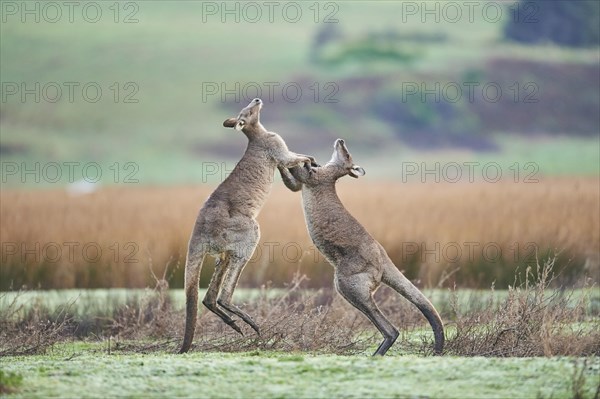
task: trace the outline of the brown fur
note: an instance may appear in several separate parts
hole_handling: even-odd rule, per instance
[[[432,327],[435,339],[434,350],[436,354],[442,354],[444,343],[444,333],[442,321],[432,304],[395,266],[384,249],[345,208],[337,194],[334,183],[341,177],[347,175],[357,178],[365,173],[361,167],[354,164],[343,140],[338,139],[335,143],[332,159],[323,167],[298,166],[289,170],[278,168],[287,187],[293,191],[302,190],[304,213],[309,233],[315,245],[335,268],[335,287],[344,298],[368,317],[385,337],[374,355],[384,355],[398,337],[399,332],[380,311],[373,299],[373,294],[382,282],[395,290],[415,305],[427,319]]]
[[[290,152],[282,138],[277,134],[266,130],[261,124],[259,118],[263,102],[259,99],[255,99],[234,118],[229,118],[222,124],[226,127],[232,127],[243,132],[248,137],[248,146],[243,156],[229,176],[221,183],[205,202],[197,218],[189,243],[185,269],[186,323],[184,338],[180,353],[188,352],[192,343],[197,316],[199,275],[204,257],[210,255],[217,257],[216,267],[203,302],[206,307],[241,334],[242,332],[231,316],[235,314],[259,333],[259,328],[249,315],[231,303],[232,296],[243,268],[252,255],[260,237],[259,227],[256,218],[272,187],[274,172],[277,167],[289,168],[302,163],[311,163],[312,158]]]

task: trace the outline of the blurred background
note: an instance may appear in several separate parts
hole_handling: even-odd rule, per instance
[[[593,1],[365,2],[270,2],[133,1],[115,2],[2,2],[0,148],[2,161],[0,289],[142,287],[153,283],[152,272],[167,279],[172,287],[182,287],[186,245],[197,213],[208,194],[233,168],[248,142],[242,134],[222,127],[222,121],[237,114],[254,96],[263,98],[262,124],[283,136],[292,151],[314,155],[321,163],[329,160],[334,139],[345,138],[356,162],[366,169],[367,175],[359,180],[343,179],[339,184],[342,201],[386,248],[399,268],[420,285],[509,286],[540,258],[557,255],[563,281],[577,285],[589,277],[598,282],[600,254],[600,3]],[[304,226],[299,194],[286,191],[276,175],[274,190],[260,216],[262,241],[240,282],[244,286],[283,285],[297,272],[308,274],[312,287],[331,286],[332,269],[312,247]],[[209,260],[203,270],[201,285],[206,285],[213,267]]]

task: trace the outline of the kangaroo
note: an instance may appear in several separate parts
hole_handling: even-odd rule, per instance
[[[302,163],[312,164],[314,158],[290,152],[283,139],[276,133],[267,131],[260,122],[260,111],[263,104],[257,97],[234,118],[229,118],[223,122],[223,126],[244,132],[248,139],[248,145],[244,154],[231,173],[212,193],[201,208],[189,241],[185,270],[186,320],[184,339],[179,353],[185,353],[190,349],[194,334],[198,308],[198,289],[201,266],[206,255],[217,257],[216,266],[205,297],[202,302],[206,307],[236,331],[243,335],[242,331],[230,316],[237,315],[260,335],[259,328],[249,315],[231,303],[232,296],[243,268],[252,255],[259,241],[260,233],[256,218],[268,195],[273,183],[275,167],[290,168]]]
[[[335,286],[338,292],[357,309],[364,313],[383,335],[384,339],[374,354],[383,356],[399,336],[397,328],[382,314],[373,298],[373,294],[383,282],[412,302],[424,315],[433,329],[435,340],[434,350],[436,354],[442,354],[444,343],[444,333],[442,320],[431,303],[395,266],[384,249],[346,209],[338,197],[335,186],[338,179],[346,175],[356,178],[365,174],[364,169],[353,163],[352,157],[342,139],[337,139],[334,145],[334,150],[331,160],[322,167],[299,166],[289,169],[279,168],[284,184],[292,191],[302,190],[303,208],[308,231],[313,242],[319,250],[335,268]]]

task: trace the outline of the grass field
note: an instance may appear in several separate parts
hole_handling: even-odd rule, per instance
[[[449,273],[454,273],[445,285],[450,287],[454,281],[461,287],[489,288],[494,281],[498,288],[514,285],[515,271],[523,272],[540,258],[559,253],[558,269],[565,267],[564,281],[573,283],[584,274],[598,280],[600,229],[600,194],[597,180],[593,178],[560,179],[539,177],[538,183],[515,183],[508,177],[501,182],[421,183],[413,181],[404,184],[345,179],[338,184],[341,198],[348,208],[383,245],[398,267],[421,286],[434,287]],[[167,278],[172,287],[182,287],[183,267],[188,238],[198,211],[212,187],[164,187],[103,188],[85,196],[73,196],[62,190],[2,191],[0,195],[1,232],[3,241],[1,271],[2,287],[58,288],[143,287],[153,284],[150,268],[161,277],[168,266]],[[298,271],[308,275],[311,287],[330,287],[332,283],[332,268],[311,244],[303,218],[300,195],[276,186],[259,217],[262,241],[242,277],[241,286],[259,287],[270,281],[277,287],[288,281]],[[207,283],[212,271],[212,263],[208,261],[202,275],[202,287]]]
[[[3,358],[2,371],[19,373],[23,379],[17,393],[9,397],[21,398],[62,397],[68,396],[87,397],[147,397],[282,398],[286,397],[325,398],[347,397],[351,398],[374,397],[412,398],[417,397],[470,398],[594,398],[600,366],[599,359],[557,358],[478,358],[398,356],[375,358],[364,356],[346,356],[256,352],[229,354],[215,353],[193,353],[182,356],[166,353],[140,354],[108,354],[102,345],[65,344],[55,349],[51,355],[40,356]],[[576,384],[582,376],[582,385]]]
[[[511,291],[429,290],[425,292],[440,311],[446,326],[447,348],[444,357],[430,356],[432,335],[420,314],[404,300],[385,292],[378,292],[377,299],[382,309],[400,329],[400,337],[385,358],[370,358],[380,338],[368,322],[346,303],[324,291],[312,292],[293,288],[285,290],[238,290],[237,301],[259,317],[262,334],[260,338],[247,331],[247,337],[241,337],[204,309],[198,323],[194,349],[186,355],[174,355],[181,340],[183,309],[181,290],[166,293],[159,290],[99,290],[5,293],[0,296],[0,392],[15,397],[269,397],[356,397],[533,398],[597,398],[599,388],[598,327],[599,296],[595,289],[552,291],[541,279]]]

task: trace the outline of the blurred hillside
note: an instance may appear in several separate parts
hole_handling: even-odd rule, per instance
[[[281,133],[293,151],[315,154],[321,162],[328,159],[333,138],[346,137],[357,162],[366,167],[370,177],[394,178],[400,161],[438,160],[537,163],[541,174],[600,174],[599,134],[600,72],[597,27],[599,9],[589,2],[482,2],[471,9],[430,2],[430,14],[417,2],[282,3],[274,11],[235,3],[202,2],[150,2],[101,3],[101,18],[76,8],[70,21],[65,9],[59,17],[39,2],[39,19],[18,9],[3,7],[0,56],[2,95],[0,118],[2,161],[31,168],[35,162],[98,162],[104,173],[103,183],[124,182],[126,173],[133,173],[137,182],[147,184],[216,182],[223,174],[206,172],[211,161],[231,170],[247,143],[241,134],[221,127],[222,120],[234,115],[256,95],[266,102],[261,119],[267,128]],[[3,169],[3,187],[24,186],[19,173],[6,177]],[[565,8],[550,12],[544,3],[562,3]],[[581,9],[566,4],[582,3]]]

